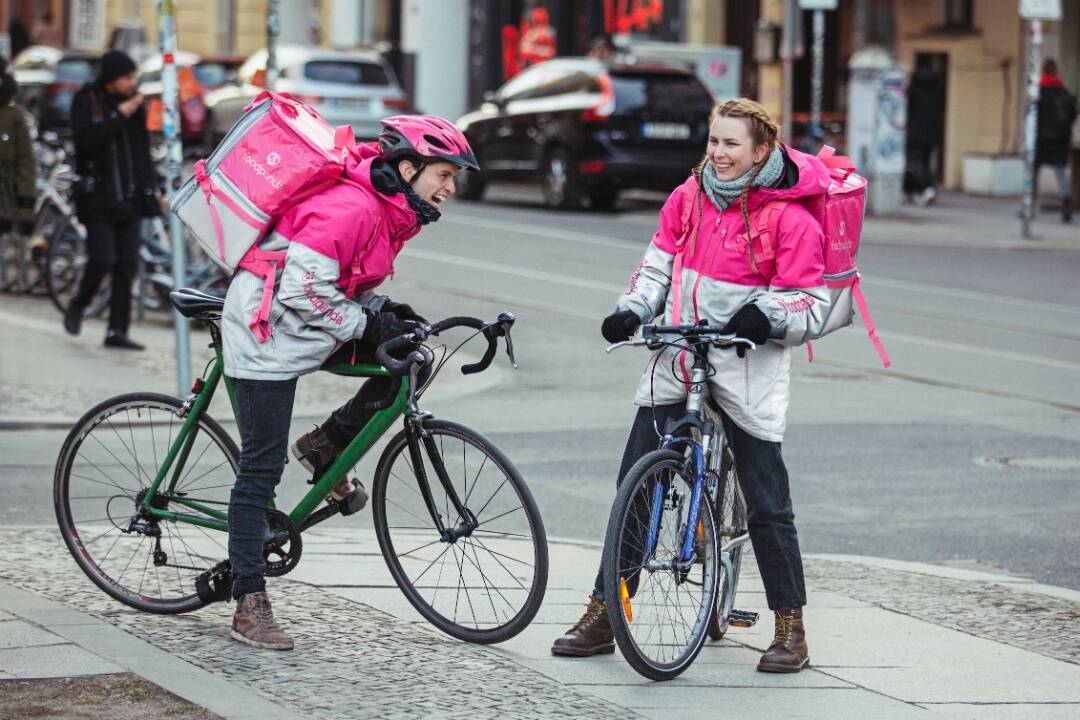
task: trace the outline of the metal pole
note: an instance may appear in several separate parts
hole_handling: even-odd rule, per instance
[[[178,92],[179,92],[175,62],[176,39],[173,0],[156,0],[159,19],[159,45],[163,61],[162,79],[163,125],[166,159],[167,194],[171,203],[181,183],[182,150],[179,135]],[[173,314],[176,349],[178,395],[185,395],[190,392],[191,380],[189,326],[188,319],[174,309]],[[177,289],[184,287],[186,276],[186,262],[183,229],[176,213],[170,213],[170,240],[172,252],[173,287]]]
[[[280,0],[268,0],[267,7],[266,27],[267,33],[267,63],[265,76],[266,88],[271,91],[275,89],[278,72],[276,53],[277,40],[280,33],[280,15],[279,10]]]
[[[813,13],[812,79],[811,112],[810,128],[817,144],[818,135],[815,131],[820,131],[822,126],[822,111],[824,59],[825,25],[824,9],[816,9]]]
[[[783,98],[782,113],[782,126],[786,141],[790,142],[792,138],[792,129],[791,125],[793,106],[793,92],[794,76],[793,69],[796,41],[796,25],[798,11],[797,0],[784,0],[784,22],[782,36],[782,51],[781,55],[782,65]]]
[[[1042,21],[1038,19],[1029,20],[1030,27],[1028,55],[1028,77],[1027,100],[1025,119],[1025,166],[1024,191],[1021,211],[1022,225],[1022,235],[1026,240],[1032,237],[1031,228],[1033,221],[1036,197],[1034,197],[1035,179],[1035,152],[1039,94],[1039,67],[1041,59],[1042,29]]]

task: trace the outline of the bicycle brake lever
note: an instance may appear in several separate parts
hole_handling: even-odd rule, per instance
[[[513,345],[509,328],[505,328],[506,351],[513,369],[519,369],[515,359]]]

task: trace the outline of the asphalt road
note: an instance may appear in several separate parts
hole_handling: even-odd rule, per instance
[[[1075,560],[1080,538],[1080,382],[1080,303],[1073,289],[1080,272],[1080,254],[924,247],[874,243],[872,220],[860,258],[866,293],[894,365],[884,371],[859,325],[816,343],[813,365],[796,349],[792,402],[785,445],[803,551],[860,555],[997,568],[1080,590],[1080,569]],[[455,202],[444,208],[444,219],[409,243],[386,290],[430,318],[460,314],[491,316],[505,308],[520,317],[514,333],[521,370],[512,372],[502,356],[496,386],[430,405],[437,415],[466,422],[490,436],[518,465],[539,501],[550,536],[599,540],[603,533],[625,435],[633,412],[632,395],[646,352],[630,349],[607,355],[598,325],[624,287],[653,231],[660,198],[644,196],[622,202],[618,214],[554,214],[541,209],[536,192],[497,188],[483,205]],[[0,432],[0,524],[51,523],[51,467],[64,433],[56,430]],[[285,502],[307,489],[295,478],[281,489]],[[169,391],[167,376],[157,389]]]

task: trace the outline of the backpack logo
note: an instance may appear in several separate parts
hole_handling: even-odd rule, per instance
[[[842,219],[839,225],[839,235],[843,236],[846,232],[846,222]]]
[[[266,156],[266,164],[272,167],[278,165],[281,159],[280,155],[277,152],[273,151]]]

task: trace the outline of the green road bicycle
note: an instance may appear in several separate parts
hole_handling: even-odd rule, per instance
[[[416,328],[376,349],[377,364],[332,364],[321,369],[344,376],[391,378],[391,390],[369,422],[291,511],[268,507],[270,534],[264,545],[268,576],[282,576],[295,568],[302,555],[302,532],[331,517],[350,514],[356,509],[329,498],[330,491],[402,416],[403,428],[389,440],[376,466],[372,487],[373,523],[380,550],[397,585],[424,619],[455,638],[476,643],[498,643],[516,635],[536,616],[546,590],[548,554],[544,527],[535,501],[517,469],[487,438],[459,424],[439,419],[419,409],[417,402],[455,351],[444,354],[438,363],[427,339],[453,327],[469,327],[488,341],[487,350],[479,362],[461,367],[463,373],[481,372],[492,363],[500,336],[515,367],[510,331],[515,318],[504,312],[494,324],[463,316]],[[145,392],[123,394],[104,401],[85,414],[71,430],[59,454],[54,477],[54,502],[61,533],[76,562],[97,586],[121,602],[147,612],[169,614],[188,612],[230,597],[231,575],[227,556],[228,502],[240,456],[234,440],[206,411],[222,379],[235,409],[232,379],[224,376],[220,327],[222,299],[187,289],[170,294],[173,304],[183,315],[208,322],[215,357],[205,378],[197,379],[188,398]],[[418,371],[429,364],[434,368],[425,386],[417,386]]]

